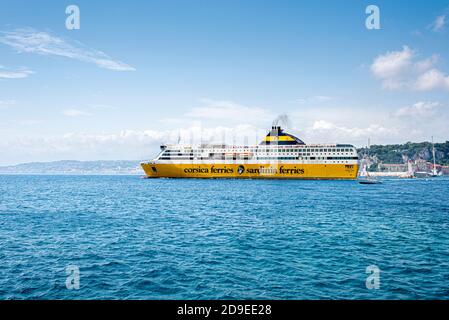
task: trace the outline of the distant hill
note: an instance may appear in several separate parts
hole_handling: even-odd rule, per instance
[[[140,166],[140,161],[127,160],[97,161],[87,161],[65,160],[60,161],[48,162],[32,162],[9,166],[0,166],[0,174],[106,174],[143,174],[143,171]]]
[[[372,145],[369,150],[370,159],[375,163],[394,164],[401,163],[405,163],[409,160],[418,160],[420,159],[428,161],[433,161],[432,154],[432,144],[429,142],[415,143],[409,142],[405,144],[387,145]],[[435,143],[436,163],[442,165],[449,165],[449,140],[444,143]],[[365,148],[358,149],[360,158],[363,158],[367,153],[367,149]]]

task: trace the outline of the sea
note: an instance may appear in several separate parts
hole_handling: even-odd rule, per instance
[[[354,181],[147,179],[137,176],[0,175],[0,299],[414,299],[449,299],[449,178],[417,179],[384,179],[382,184],[362,185]]]

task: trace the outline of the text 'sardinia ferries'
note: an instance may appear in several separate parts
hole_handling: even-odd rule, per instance
[[[201,145],[196,147],[179,145],[161,146],[161,152],[154,160],[141,163],[147,177],[154,178],[161,177],[184,178],[244,178],[307,179],[356,179],[359,165],[357,152],[355,146],[344,144],[320,144],[308,145],[293,135],[286,133],[278,126],[274,126],[265,138],[259,145],[249,146]]]

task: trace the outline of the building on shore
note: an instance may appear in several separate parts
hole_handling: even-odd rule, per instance
[[[406,164],[385,164],[379,163],[377,166],[377,171],[369,171],[369,174],[366,170],[367,167],[365,163],[361,166],[362,170],[358,173],[360,177],[367,176],[380,177],[386,177],[409,178],[414,178],[414,173],[411,160]]]
[[[414,160],[415,161],[410,160],[406,163],[389,164],[379,163],[377,165],[377,171],[368,173],[371,175],[376,176],[404,177],[413,177],[417,175],[417,173],[422,174],[431,174],[434,167],[433,163],[420,159]],[[435,168],[438,173],[442,175],[449,175],[449,166],[436,165]],[[360,176],[364,176],[366,173],[364,172],[360,172]]]
[[[383,172],[404,172],[408,170],[408,164],[386,164],[380,163],[378,166],[378,171]]]

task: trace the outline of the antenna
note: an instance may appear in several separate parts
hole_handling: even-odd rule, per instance
[[[367,148],[365,156],[368,158],[369,158],[369,154],[370,144],[370,138],[368,138],[367,144]]]
[[[370,138],[368,138],[367,151],[365,157],[366,157],[365,161],[366,159],[366,167],[368,167],[368,165],[370,162],[369,156],[370,142]],[[366,170],[367,174],[368,177],[368,170]]]

